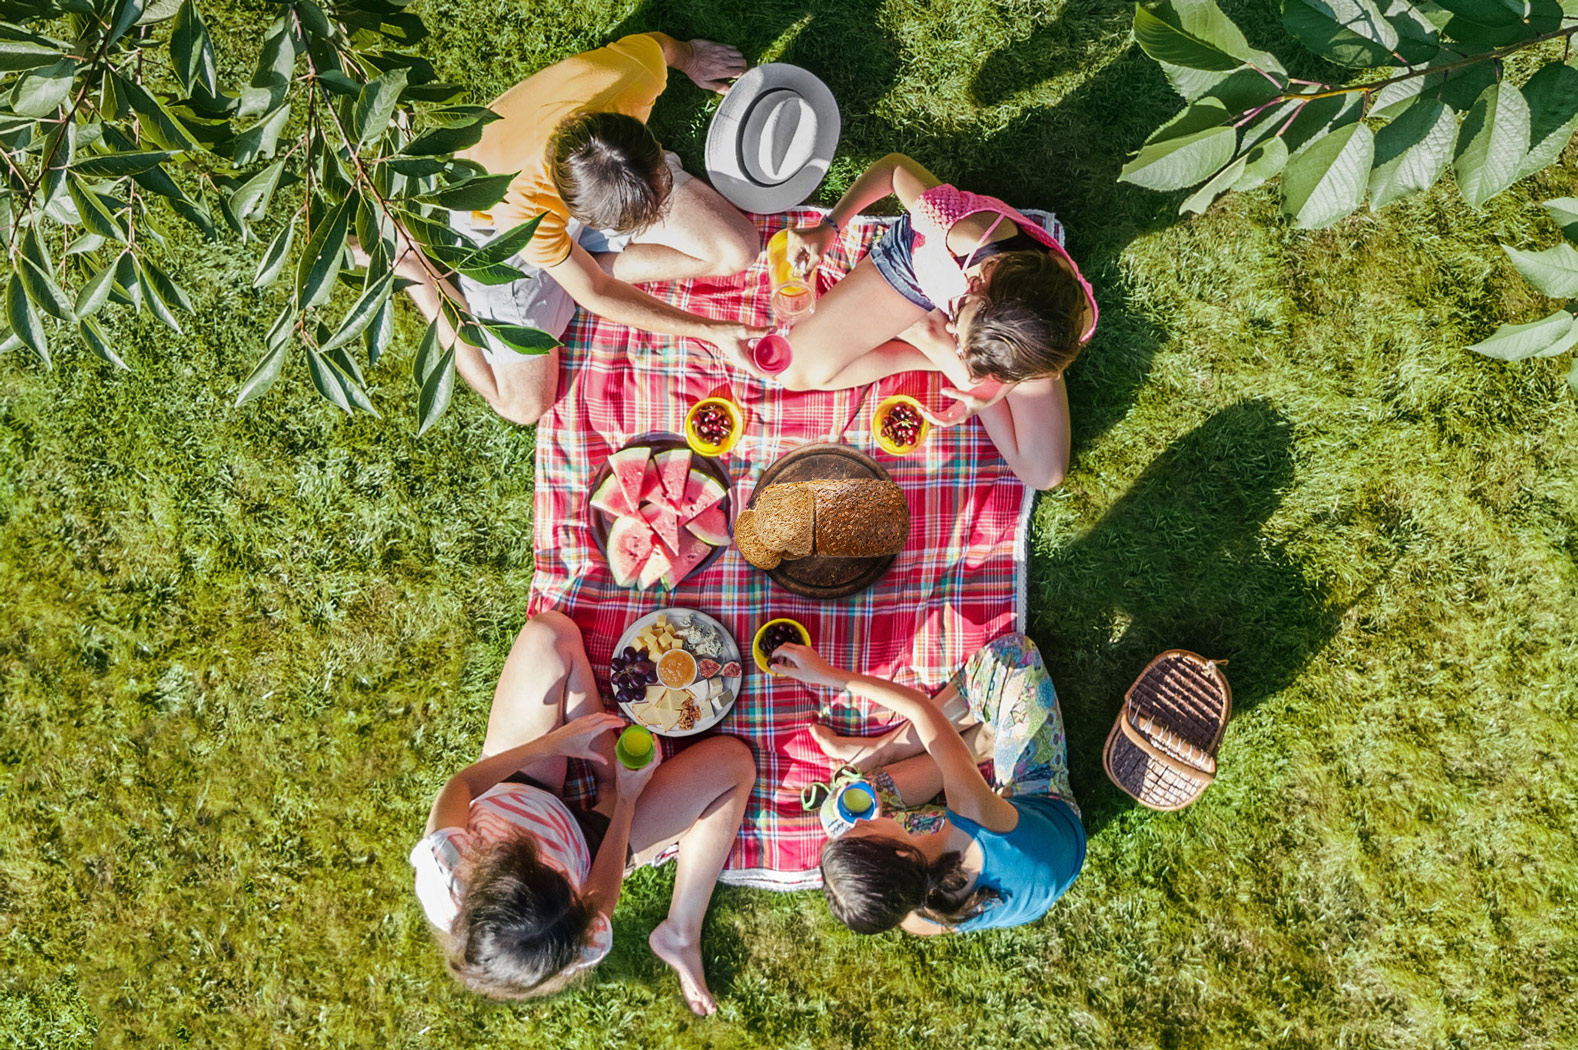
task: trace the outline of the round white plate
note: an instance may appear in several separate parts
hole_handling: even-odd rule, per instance
[[[637,618],[628,625],[616,643],[613,651],[616,655],[632,644],[634,636],[660,616],[665,616],[672,622],[682,617],[692,617],[719,632],[724,642],[725,657],[717,661],[721,664],[736,662],[741,664],[742,672],[741,676],[720,676],[734,698],[716,715],[697,722],[691,729],[666,732],[641,722],[633,714],[629,704],[619,702],[620,709],[633,723],[644,726],[656,735],[672,738],[681,738],[697,735],[719,724],[732,710],[734,703],[738,701],[743,678],[743,665],[738,645],[730,632],[718,620],[696,610],[675,607],[657,610]]]

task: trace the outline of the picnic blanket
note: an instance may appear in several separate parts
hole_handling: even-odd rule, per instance
[[[667,606],[700,610],[722,621],[739,644],[747,674],[736,703],[718,728],[753,745],[759,776],[743,826],[723,880],[779,890],[816,887],[823,832],[815,814],[802,811],[799,790],[835,767],[811,742],[805,727],[816,719],[845,732],[877,732],[893,718],[850,697],[757,673],[748,650],[757,627],[772,616],[792,616],[807,626],[819,651],[832,662],[934,692],[985,642],[1023,623],[1025,524],[1031,493],[1009,470],[978,421],[934,432],[920,451],[901,459],[880,452],[871,434],[871,411],[890,393],[905,392],[940,410],[947,405],[937,375],[910,372],[864,388],[834,392],[790,392],[726,364],[706,343],[631,330],[580,311],[565,337],[557,405],[537,424],[534,559],[530,612],[556,608],[577,622],[607,698],[607,662],[624,627],[641,615]],[[790,595],[730,548],[705,571],[691,574],[673,593],[618,588],[594,542],[587,509],[591,480],[607,457],[635,437],[651,431],[680,432],[690,404],[720,392],[741,405],[747,420],[744,436],[721,462],[732,478],[732,513],[744,507],[761,472],[784,454],[806,443],[840,440],[879,459],[905,492],[912,518],[909,542],[884,578],[865,593],[830,603]],[[769,291],[764,259],[739,276],[648,286],[652,294],[699,314],[769,324]],[[822,291],[838,281],[880,235],[885,220],[864,217],[852,223],[819,271]],[[765,238],[785,225],[813,222],[819,213],[803,209],[756,219]],[[668,755],[687,741],[665,742]],[[569,790],[586,790],[584,775]]]

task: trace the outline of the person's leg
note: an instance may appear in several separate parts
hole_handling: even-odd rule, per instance
[[[694,1012],[704,1015],[716,1011],[716,1005],[706,984],[700,949],[701,924],[718,876],[734,844],[756,774],[755,759],[748,745],[734,737],[718,736],[697,742],[661,764],[638,800],[630,836],[630,847],[637,865],[648,861],[678,842],[675,884],[667,919],[653,930],[648,942],[656,955],[676,971],[686,1000]]]
[[[895,338],[926,318],[927,312],[892,287],[868,256],[820,299],[813,314],[799,323],[788,334],[794,353],[790,367],[777,378],[786,388],[796,390],[833,390],[863,385],[902,371],[937,370],[935,362],[912,344]]]
[[[634,284],[676,280],[704,276],[728,276],[742,271],[753,263],[761,251],[760,236],[754,224],[710,186],[695,178],[678,173],[662,221],[637,235],[624,250],[598,259],[613,277]]]
[[[538,738],[567,721],[603,710],[603,705],[578,627],[563,613],[548,611],[531,618],[519,633],[502,670],[490,713],[482,753],[485,757]],[[562,791],[567,762],[562,756],[536,761],[521,771],[556,793]],[[599,743],[607,764],[592,766],[600,798],[613,796],[613,733]]]

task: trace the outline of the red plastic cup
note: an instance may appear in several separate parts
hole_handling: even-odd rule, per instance
[[[770,375],[776,375],[787,369],[792,359],[792,347],[787,339],[777,334],[768,334],[757,341],[752,350],[753,360],[757,368]]]

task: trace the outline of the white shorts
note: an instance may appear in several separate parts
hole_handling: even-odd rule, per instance
[[[568,292],[545,272],[517,255],[509,261],[528,276],[504,285],[486,285],[462,275],[456,275],[460,290],[473,314],[480,318],[539,329],[560,340],[573,317],[577,305]],[[590,253],[621,252],[631,243],[634,235],[587,227],[572,217],[567,226],[568,235]],[[514,351],[484,329],[485,346],[480,348],[489,364],[531,362],[534,358]],[[450,211],[450,225],[482,245],[491,242],[501,231],[472,225],[472,212]],[[665,151],[665,160],[673,176],[673,187],[677,188],[694,177],[683,171],[677,154]]]

